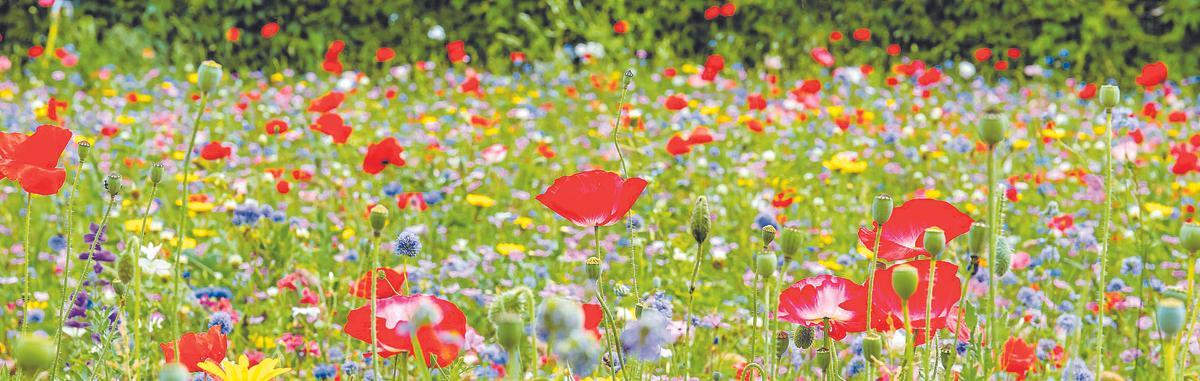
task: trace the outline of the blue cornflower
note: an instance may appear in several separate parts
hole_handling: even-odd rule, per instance
[[[1143,269],[1143,263],[1139,257],[1126,257],[1122,262],[1121,270],[1121,274],[1125,276],[1139,276]]]
[[[552,336],[560,339],[569,335],[574,331],[579,330],[583,323],[582,309],[578,303],[572,302],[559,298],[547,298],[539,305],[535,318],[536,333],[539,339],[546,340]]]
[[[1027,308],[1036,309],[1041,307],[1042,302],[1041,293],[1028,287],[1023,287],[1018,291],[1017,298],[1020,303]]]
[[[263,217],[262,209],[249,203],[243,203],[234,208],[232,220],[233,225],[238,226],[248,225],[251,226],[255,225],[259,219]]]
[[[661,314],[653,310],[644,310],[642,315],[639,319],[629,322],[620,336],[623,348],[629,354],[643,361],[654,361],[661,357],[663,347],[673,341],[667,329],[668,319]]]
[[[422,246],[418,236],[414,233],[407,231],[402,231],[395,241],[393,250],[395,255],[400,256],[416,257],[420,253]]]
[[[353,376],[357,374],[359,370],[360,366],[357,362],[347,360],[341,364],[341,369],[344,374],[348,376]]]
[[[1077,358],[1069,360],[1063,371],[1063,381],[1091,381],[1095,379],[1094,375],[1083,360]]]
[[[232,318],[227,312],[217,312],[212,314],[208,326],[210,328],[218,325],[222,334],[227,335],[231,333],[233,328],[233,323]]]
[[[387,184],[383,187],[383,191],[386,196],[391,197],[398,195],[404,191],[402,185],[396,182],[392,182]]]
[[[322,364],[314,367],[313,371],[313,376],[317,379],[328,379],[333,378],[336,374],[336,369],[333,365],[327,364]]]
[[[1125,282],[1120,278],[1113,278],[1106,287],[1106,292],[1113,292],[1120,291],[1126,288]]]
[[[593,372],[598,364],[598,360],[602,353],[602,348],[595,338],[584,330],[580,329],[575,329],[572,334],[555,345],[554,351],[558,358],[569,365],[574,374],[581,377],[587,377]]]
[[[66,249],[66,239],[62,234],[51,237],[48,243],[51,250],[57,252]]]
[[[1069,333],[1076,331],[1079,327],[1080,323],[1080,319],[1073,314],[1064,314],[1059,316],[1056,320],[1055,324],[1057,328]]]

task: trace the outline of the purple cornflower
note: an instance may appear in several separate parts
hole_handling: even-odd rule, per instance
[[[654,361],[661,357],[663,347],[673,341],[666,326],[670,321],[657,311],[646,309],[638,320],[629,322],[620,337],[624,350],[636,358],[645,361]]]

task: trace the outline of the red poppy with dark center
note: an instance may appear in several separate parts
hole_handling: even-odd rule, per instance
[[[464,42],[460,40],[456,40],[451,42],[446,45],[447,53],[449,60],[453,63],[465,62],[466,57],[465,46]]]
[[[601,170],[592,170],[558,178],[541,194],[536,197],[537,200],[560,216],[582,227],[592,227],[607,226],[617,223],[631,208],[647,185],[647,181],[636,177],[624,179],[618,174]]]
[[[947,243],[967,232],[973,222],[972,218],[959,211],[952,205],[943,201],[932,199],[914,199],[906,202],[894,210],[890,219],[883,224],[882,239],[879,249],[878,258],[889,261],[903,260],[930,255],[923,249],[924,232],[926,228],[937,227],[944,231]],[[859,241],[869,249],[874,249],[875,241],[875,230],[862,227],[859,231]]]
[[[377,301],[375,314],[376,334],[379,346],[378,354],[385,358],[404,352],[416,357],[411,333],[415,330],[421,353],[426,366],[442,368],[447,367],[455,361],[465,343],[465,336],[467,325],[465,314],[454,303],[433,296],[419,295],[394,296]],[[367,343],[371,343],[371,305],[366,305],[349,312],[343,331],[352,337]],[[437,308],[441,319],[415,327],[410,322],[419,308]]]
[[[217,160],[229,157],[231,154],[231,148],[224,146],[220,141],[213,141],[202,147],[200,154],[203,159],[211,161]]]
[[[309,112],[323,113],[327,113],[332,111],[341,105],[345,99],[344,93],[335,91],[327,93],[316,99],[310,102],[310,105],[308,109]]]
[[[872,298],[872,326],[876,329],[885,332],[904,328],[903,301],[892,286],[892,274],[901,264],[884,269],[875,270],[874,294]],[[961,298],[961,280],[957,277],[958,266],[944,261],[937,261],[934,269],[933,294],[933,301],[931,305],[930,320],[931,327],[936,330],[944,328],[954,306]],[[918,260],[905,263],[918,271],[918,283],[915,294],[907,301],[909,322],[914,329],[925,329],[926,305],[927,293],[930,288],[929,273],[931,262],[927,260]]]
[[[270,39],[275,36],[278,32],[280,28],[279,24],[275,22],[269,22],[262,27],[260,31],[261,35],[266,39]]]
[[[1167,65],[1160,61],[1154,63],[1148,64],[1143,67],[1140,75],[1135,79],[1136,83],[1144,87],[1151,88],[1163,83],[1167,79],[1168,73]]]
[[[386,47],[382,47],[376,50],[375,57],[376,62],[381,63],[390,61],[396,55],[394,50],[390,48]]]
[[[1035,346],[1015,336],[1009,338],[1004,346],[1003,353],[1000,360],[1001,365],[1006,372],[1016,374],[1019,380],[1024,380],[1028,372],[1036,370],[1037,359]]]
[[[390,165],[401,167],[405,165],[405,159],[402,157],[403,149],[394,137],[388,137],[379,142],[369,146],[362,167],[363,171],[372,174],[378,174]]]
[[[289,130],[289,126],[285,121],[277,119],[272,119],[266,123],[265,128],[266,132],[271,135],[283,134]]]
[[[800,280],[786,289],[779,295],[777,316],[780,320],[823,329],[826,319],[830,324],[830,337],[837,340],[843,339],[847,333],[865,331],[867,327],[866,320],[867,291],[865,287],[847,279],[830,275],[819,275]]]
[[[225,335],[221,333],[220,326],[214,325],[204,333],[185,333],[177,342],[161,343],[160,347],[164,354],[166,364],[176,362],[175,357],[176,343],[180,354],[180,359],[179,363],[187,368],[189,372],[198,372],[203,370],[197,364],[208,361],[219,363],[225,359],[228,343]]]
[[[687,107],[687,102],[682,96],[678,95],[670,95],[664,102],[664,106],[669,110],[676,111],[681,110]]]
[[[34,194],[51,195],[58,193],[65,181],[66,174],[65,169],[57,167],[60,156],[72,137],[71,131],[52,125],[40,125],[31,136],[20,133],[0,133],[0,181],[6,178],[15,180],[25,192]]]
[[[404,294],[404,285],[406,281],[406,275],[388,267],[379,267],[374,271],[363,274],[356,282],[350,285],[350,291],[351,295],[364,299],[371,299],[371,294],[372,278],[376,283],[376,289],[375,294],[378,299]]]
[[[428,209],[428,206],[422,193],[418,192],[404,192],[404,193],[397,195],[397,204],[400,210],[404,210],[412,207],[419,211],[424,211]]]
[[[333,138],[334,142],[340,144],[345,143],[352,131],[351,126],[345,125],[343,119],[338,113],[327,113],[321,115],[316,122],[311,128],[315,130],[323,133]]]

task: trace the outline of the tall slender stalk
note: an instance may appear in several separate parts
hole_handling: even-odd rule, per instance
[[[1110,231],[1112,215],[1112,194],[1115,187],[1113,176],[1112,159],[1112,139],[1113,133],[1111,124],[1112,116],[1112,108],[1106,108],[1106,140],[1104,156],[1104,173],[1105,177],[1104,184],[1105,189],[1104,206],[1100,229],[1096,237],[1100,239],[1101,248],[1099,255],[1099,274],[1097,290],[1097,297],[1098,323],[1096,329],[1096,338],[1094,350],[1096,357],[1096,375],[1104,371],[1103,360],[1105,306],[1104,288],[1106,284],[1106,276],[1105,272],[1110,244]]]
[[[22,292],[21,296],[22,304],[22,309],[21,316],[19,320],[20,332],[24,335],[28,330],[28,321],[30,298],[30,268],[34,255],[31,242],[32,199],[33,194],[27,192],[25,212],[24,241],[23,245],[24,255],[21,274],[22,278]]]
[[[703,240],[697,244],[697,252],[694,260],[693,269],[689,285],[688,303],[683,317],[686,322],[685,329],[684,339],[689,341],[687,357],[685,364],[685,373],[686,377],[690,378],[691,362],[694,351],[695,340],[689,339],[692,325],[691,313],[694,302],[694,295],[700,266],[700,262],[704,254],[703,247]]]
[[[194,119],[192,132],[182,165],[183,176],[182,180],[183,196],[181,201],[182,207],[179,218],[178,228],[176,232],[176,244],[172,259],[173,277],[173,307],[168,313],[171,317],[173,338],[175,338],[174,345],[175,358],[178,362],[180,358],[179,338],[180,334],[179,308],[182,302],[180,287],[183,269],[181,267],[180,259],[183,255],[183,248],[186,237],[186,226],[190,193],[190,178],[191,160],[199,130],[201,118],[209,100],[208,92],[203,92]]]
[[[79,155],[80,163],[73,176],[72,183],[68,194],[66,223],[67,231],[65,235],[66,246],[64,256],[63,282],[60,291],[60,295],[64,298],[66,303],[70,303],[70,298],[67,293],[68,283],[70,276],[70,268],[72,244],[73,228],[74,200],[76,199],[77,186],[80,174],[86,168],[85,163],[88,155]],[[56,353],[51,370],[51,380],[54,380],[57,374],[62,331],[62,326],[65,322],[65,308],[59,317],[60,321],[55,330],[55,349]],[[82,148],[90,147],[90,144],[86,145],[80,142]]]
[[[368,252],[371,263],[370,273],[371,295],[371,320],[370,324],[371,334],[371,346],[370,350],[375,353],[372,359],[372,367],[373,379],[381,376],[379,369],[380,358],[378,354],[377,319],[377,308],[378,296],[377,292],[380,274],[376,273],[379,266],[378,250],[377,250],[380,234],[377,229],[373,235],[371,247]],[[415,338],[417,336],[415,331],[410,335]],[[407,271],[405,275],[407,278]]]
[[[133,306],[133,320],[134,324],[133,335],[133,353],[137,353],[138,346],[141,345],[142,321],[141,310],[141,298],[139,297],[141,285],[141,274],[139,261],[140,248],[133,248],[133,283],[132,288],[134,305]],[[158,182],[152,181],[151,189],[148,196],[146,206],[142,214],[141,225],[139,236],[143,241],[149,224],[149,211],[153,204],[154,198],[156,194]],[[137,379],[137,367],[134,368],[133,378]]]
[[[74,302],[75,296],[83,286],[84,279],[88,273],[88,269],[92,264],[94,257],[93,253],[98,249],[100,242],[100,238],[105,235],[109,216],[113,207],[116,202],[116,197],[112,196],[107,204],[95,237],[85,253],[87,258],[75,286],[60,311],[60,315],[65,323],[67,311],[69,307]],[[56,343],[54,364],[57,364],[61,356],[61,346],[56,344],[60,342],[62,327],[58,327],[56,335]],[[51,371],[51,380],[55,379],[58,367],[54,365]],[[64,274],[64,277],[69,277],[69,274]]]
[[[937,263],[936,259],[930,258],[929,272],[927,282],[927,290],[925,310],[924,330],[926,351],[924,358],[922,359],[924,372],[930,376],[926,377],[931,380],[936,373],[933,368],[930,368],[929,363],[936,346],[931,339],[936,330],[932,329],[931,318],[934,283],[934,275],[936,271]]]
[[[881,220],[876,228],[874,245],[873,250],[874,255],[870,259],[870,263],[868,267],[868,278],[867,305],[866,320],[868,328],[868,333],[874,333],[875,331],[872,323],[873,305],[873,292],[875,280],[875,273],[878,266],[878,256],[883,227],[883,223]],[[868,379],[872,379],[873,375],[874,365],[870,358],[866,363],[866,370]]]
[[[988,231],[988,254],[987,261],[989,274],[988,281],[988,297],[987,304],[988,312],[986,321],[987,325],[987,347],[995,346],[995,328],[996,285],[998,272],[995,268],[997,245],[997,231],[1002,228],[999,224],[997,181],[996,164],[996,148],[993,144],[989,149],[987,161],[988,193],[988,223],[990,227]],[[985,374],[991,371],[991,363],[992,355],[982,351],[983,356],[984,370]]]

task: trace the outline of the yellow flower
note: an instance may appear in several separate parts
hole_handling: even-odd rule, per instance
[[[844,151],[833,155],[829,160],[821,162],[823,166],[831,171],[849,174],[855,174],[864,172],[867,166],[865,161],[858,160],[857,153],[850,151]]]
[[[834,271],[838,271],[844,267],[838,263],[834,260],[821,260],[817,262],[824,267],[828,269]]]
[[[344,239],[350,239],[354,237],[356,233],[352,228],[347,228],[341,232],[341,237]]]
[[[194,228],[192,231],[192,235],[198,238],[204,238],[213,236],[214,232],[210,229],[206,229]]]
[[[292,369],[288,368],[274,368],[278,361],[274,359],[267,358],[252,367],[248,358],[243,354],[239,358],[237,363],[230,362],[228,359],[222,361],[221,365],[219,366],[210,361],[199,363],[197,365],[204,370],[214,376],[223,381],[268,381],[287,373]]]
[[[533,221],[531,218],[522,216],[523,217],[518,217],[512,222],[523,229],[528,229],[532,225]]]
[[[264,350],[268,350],[272,349],[276,347],[276,342],[271,338],[260,335],[251,335],[250,338],[252,342],[256,348]]]
[[[1020,139],[1016,139],[1013,143],[1013,149],[1016,150],[1023,150],[1029,147],[1031,144],[1028,140]]]
[[[1150,219],[1161,219],[1171,215],[1173,211],[1173,208],[1169,206],[1153,202],[1149,202],[1145,204],[1145,208],[1150,214]]]
[[[495,205],[495,200],[487,196],[478,194],[467,194],[466,199],[467,203],[473,206],[484,208],[490,207]]]
[[[142,217],[125,221],[123,225],[125,230],[131,232],[138,232],[142,231],[143,221]],[[158,232],[162,230],[163,224],[160,222],[155,221],[151,218],[146,218],[147,230],[153,232]]]
[[[183,242],[182,249],[190,249],[195,248],[197,244],[196,240],[190,237],[185,237]],[[169,241],[170,245],[173,247],[178,245],[178,238],[172,237]]]
[[[929,198],[934,199],[941,198],[939,197],[943,194],[939,190],[933,189],[927,189],[924,193],[925,198]]]
[[[515,252],[525,252],[526,249],[523,245],[511,243],[501,243],[496,246],[496,250],[499,254],[507,256],[508,255]]]

